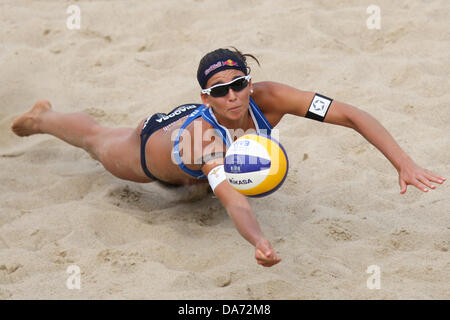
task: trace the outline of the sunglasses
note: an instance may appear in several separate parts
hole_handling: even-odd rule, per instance
[[[201,91],[203,94],[207,94],[212,96],[213,97],[223,97],[227,95],[229,91],[230,87],[233,91],[238,92],[242,90],[248,86],[249,81],[251,77],[252,76],[249,75],[245,76],[239,77],[227,83],[222,84],[218,84],[206,89],[204,89]]]

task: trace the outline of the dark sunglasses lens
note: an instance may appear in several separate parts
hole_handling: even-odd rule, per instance
[[[228,94],[229,88],[228,84],[227,86],[222,86],[216,87],[212,89],[211,90],[210,95],[214,97],[222,97]]]
[[[236,81],[228,85],[224,86],[219,86],[212,89],[210,93],[212,97],[222,97],[227,95],[230,87],[232,90],[237,92],[243,90],[248,85],[248,81],[244,78],[242,79],[236,80]]]
[[[248,81],[245,79],[240,79],[230,84],[230,86],[233,91],[240,91],[244,89],[248,85]]]

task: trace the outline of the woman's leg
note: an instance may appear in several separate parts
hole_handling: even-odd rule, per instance
[[[102,126],[87,114],[79,113],[65,114],[53,111],[49,102],[45,100],[37,102],[32,109],[25,113],[14,121],[11,128],[13,132],[20,136],[28,136],[33,134],[42,133],[50,134],[72,145],[83,149],[89,153],[93,158],[101,162],[104,167],[114,175],[122,179],[130,180],[138,182],[147,182],[151,181],[143,172],[140,166],[140,146],[139,127],[135,129],[131,128],[108,128]]]

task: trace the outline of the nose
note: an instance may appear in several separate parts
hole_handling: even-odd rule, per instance
[[[237,98],[236,94],[231,88],[231,86],[228,90],[227,96],[228,98],[228,100],[233,101]]]

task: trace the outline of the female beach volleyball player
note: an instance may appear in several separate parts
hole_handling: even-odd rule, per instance
[[[22,115],[13,122],[12,129],[19,137],[40,133],[50,134],[86,151],[112,174],[119,178],[144,183],[158,180],[164,183],[179,185],[209,182],[212,189],[227,211],[241,235],[255,247],[255,257],[258,263],[264,266],[271,266],[281,261],[264,235],[245,196],[238,192],[228,183],[224,183],[223,159],[226,148],[235,138],[251,130],[269,134],[286,113],[351,128],[357,131],[384,154],[397,170],[399,175],[400,193],[405,193],[408,185],[412,185],[425,192],[436,187],[432,183],[442,184],[445,179],[420,167],[405,153],[381,124],[367,113],[352,106],[312,92],[301,91],[283,84],[272,82],[252,82],[246,60],[248,56],[258,61],[254,56],[242,53],[237,50],[219,49],[207,54],[201,59],[196,77],[202,89],[201,96],[202,104],[191,104],[179,106],[167,114],[159,113],[141,121],[136,128],[111,128],[103,127],[88,115],[81,113],[64,114],[52,110],[50,103],[44,100],[36,102],[32,109]]]

